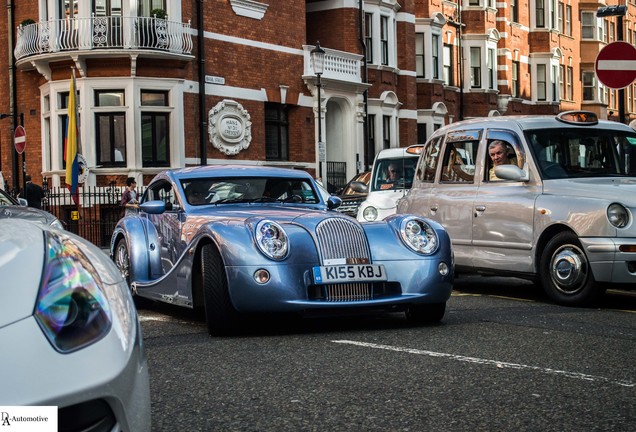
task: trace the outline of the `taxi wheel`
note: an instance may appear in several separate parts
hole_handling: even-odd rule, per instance
[[[595,282],[588,259],[576,235],[566,231],[555,235],[547,244],[541,256],[539,274],[542,286],[547,295],[556,303],[567,306],[587,306],[592,305],[604,294],[604,288]]]
[[[227,277],[221,256],[214,245],[209,244],[202,247],[202,271],[205,315],[209,334],[215,336],[221,336],[235,333],[238,331],[240,322],[238,313],[232,304],[229,294],[228,288]]]
[[[122,276],[130,287],[131,283],[130,272],[130,258],[126,240],[122,237],[117,244],[114,253],[114,261]],[[134,294],[131,287],[131,291],[135,305],[139,308],[143,308],[151,306],[153,302],[152,300],[140,297]]]
[[[445,315],[446,303],[440,303],[438,304],[410,305],[405,312],[406,319],[410,322],[416,324],[436,323],[441,321]]]

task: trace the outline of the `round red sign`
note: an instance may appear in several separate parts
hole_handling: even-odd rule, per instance
[[[618,41],[607,45],[599,51],[595,63],[595,68],[596,74],[600,82],[606,86],[613,89],[621,89],[631,84],[636,78],[636,48],[627,42]]]
[[[14,143],[16,151],[20,154],[24,152],[26,144],[26,134],[25,130],[23,126],[17,126],[14,133]]]

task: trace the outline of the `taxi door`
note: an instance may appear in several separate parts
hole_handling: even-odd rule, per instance
[[[478,178],[475,161],[479,144],[482,134],[482,129],[474,129],[449,132],[446,137],[444,146],[439,159],[440,167],[435,188],[431,194],[426,214],[443,225],[449,233],[454,250],[456,267],[460,268],[464,266],[471,266],[472,224],[474,202],[477,194]]]
[[[487,131],[487,139],[482,142],[479,155],[483,168],[483,172],[474,205],[472,222],[473,242],[473,265],[477,268],[499,269],[504,271],[533,272],[533,226],[536,197],[541,193],[541,182],[536,172],[532,172],[526,158],[527,151],[518,135],[512,131],[491,129]],[[509,163],[515,163],[529,175],[529,180],[525,181],[501,180],[490,177],[491,160],[488,149],[489,145],[496,140],[503,141],[509,150]]]

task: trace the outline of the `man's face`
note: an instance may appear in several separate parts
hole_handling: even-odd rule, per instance
[[[508,159],[506,151],[502,145],[495,145],[493,148],[489,149],[489,154],[495,166],[504,164],[508,163]]]
[[[397,180],[399,176],[398,170],[397,166],[393,165],[391,165],[388,167],[387,178],[390,180]]]

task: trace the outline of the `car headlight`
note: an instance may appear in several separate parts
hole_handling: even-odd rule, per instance
[[[34,315],[43,332],[55,349],[62,353],[70,353],[98,341],[108,333],[112,324],[111,311],[102,286],[102,282],[97,272],[86,256],[70,238],[61,232],[47,232],[46,237],[46,253],[44,269]]]
[[[262,220],[256,226],[256,243],[263,254],[272,259],[277,260],[281,260],[287,255],[289,248],[289,241],[287,235],[281,226],[275,222],[267,220]]]
[[[412,217],[414,218],[407,218],[402,221],[400,229],[402,240],[407,246],[416,252],[427,255],[434,253],[437,249],[439,243],[437,235],[434,229],[422,219]]]
[[[60,220],[56,218],[50,225],[51,227],[57,229],[64,230],[64,227]]]
[[[367,206],[363,211],[363,218],[367,221],[374,221],[378,218],[378,213],[376,208],[372,206]]]
[[[607,211],[607,216],[610,223],[614,226],[618,228],[623,228],[628,225],[629,221],[629,213],[625,207],[618,203],[614,203],[609,205]]]

